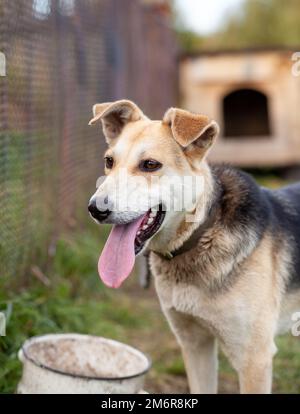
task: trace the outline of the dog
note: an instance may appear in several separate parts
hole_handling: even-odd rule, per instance
[[[300,308],[300,183],[274,190],[260,187],[247,173],[226,165],[211,165],[206,158],[219,132],[218,124],[206,116],[175,108],[168,109],[161,122],[150,120],[135,103],[128,100],[114,102],[94,105],[91,125],[101,121],[108,148],[105,154],[105,169],[106,177],[90,200],[88,208],[91,215],[98,223],[109,223],[114,225],[100,258],[98,266],[100,276],[106,285],[116,288],[127,278],[133,267],[136,256],[146,251],[150,252],[149,261],[161,307],[181,348],[191,393],[217,393],[217,344],[221,348],[238,374],[241,393],[270,393],[272,388],[272,361],[276,352],[275,335],[291,329],[293,323],[291,315]],[[195,186],[195,199],[191,198],[181,211],[166,209],[168,191],[161,191],[158,200],[150,180],[175,177],[200,178],[203,185]],[[113,184],[120,183],[120,171],[128,176],[142,178],[141,184],[130,185],[125,197],[122,184],[117,193],[112,191]],[[129,209],[114,208],[119,200],[127,198]],[[182,198],[182,183],[172,187],[177,199]],[[143,202],[150,199],[150,206]]]

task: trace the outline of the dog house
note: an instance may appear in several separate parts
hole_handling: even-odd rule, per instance
[[[252,50],[205,52],[195,55],[181,56],[179,73],[180,85],[181,107],[192,111],[206,114],[218,121],[221,129],[219,140],[210,153],[210,159],[219,162],[227,162],[241,166],[248,167],[281,166],[295,165],[300,162],[300,66],[297,61],[300,57],[294,50]],[[299,68],[299,75],[296,69],[296,64]]]

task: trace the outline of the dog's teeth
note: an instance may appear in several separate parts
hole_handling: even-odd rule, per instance
[[[146,230],[148,227],[148,225],[145,225],[141,228],[144,230]]]
[[[141,233],[141,231],[139,231],[138,230],[137,235],[140,235]]]
[[[147,224],[150,225],[154,220],[154,218],[150,217],[148,220]]]

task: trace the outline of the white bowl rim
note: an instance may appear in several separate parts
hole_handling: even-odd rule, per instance
[[[74,333],[64,333],[60,334],[49,334],[33,336],[25,341],[21,348],[21,350],[25,358],[36,366],[43,369],[59,374],[70,377],[81,379],[91,380],[106,381],[120,381],[129,379],[133,379],[145,375],[150,369],[152,365],[152,362],[150,357],[137,349],[131,346],[115,340],[95,335],[82,334]],[[48,341],[46,340],[75,339],[88,339],[93,338],[98,340],[99,342],[103,342],[127,348],[127,350],[135,354],[144,359],[147,365],[145,369],[137,373],[125,376],[115,377],[110,377],[90,376],[86,375],[69,373],[52,367],[37,361],[33,358],[29,356],[26,350],[34,343]]]

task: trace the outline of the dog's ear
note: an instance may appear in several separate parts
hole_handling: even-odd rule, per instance
[[[219,132],[219,125],[214,121],[210,120],[207,116],[199,114],[195,114],[188,111],[176,108],[171,108],[164,114],[163,122],[170,126],[173,136],[177,143],[183,148],[185,152],[195,152],[196,155],[204,157],[211,146]]]
[[[95,104],[93,107],[93,118],[89,121],[89,125],[92,125],[99,121],[102,121],[103,132],[108,142],[113,139],[117,137],[121,132],[124,126],[129,122],[133,122],[143,118],[146,118],[142,111],[138,107],[138,106],[131,101],[127,100],[120,100],[115,102],[110,103]]]

